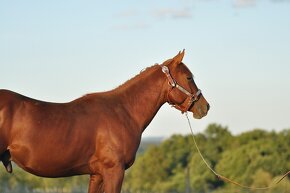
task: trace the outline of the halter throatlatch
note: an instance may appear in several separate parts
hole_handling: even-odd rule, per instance
[[[169,90],[168,95],[175,87],[183,93],[187,95],[187,97],[182,104],[173,104],[170,100],[168,96],[168,103],[172,105],[174,107],[179,110],[183,113],[188,111],[194,104],[195,102],[199,100],[199,96],[201,95],[201,91],[199,88],[198,91],[194,94],[193,94],[178,84],[174,78],[171,75],[168,67],[164,65],[160,65],[162,69],[162,71],[166,76],[169,82],[169,84],[171,87],[170,92]]]

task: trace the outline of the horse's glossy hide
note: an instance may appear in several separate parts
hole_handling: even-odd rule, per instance
[[[142,133],[151,121],[161,106],[170,99],[170,101],[183,102],[187,97],[172,88],[169,88],[168,82],[159,65],[154,65],[117,88],[111,91],[86,95],[69,103],[52,103],[35,100],[8,90],[0,90],[0,158],[8,172],[12,171],[11,160],[28,172],[42,177],[61,177],[86,174],[90,175],[89,193],[101,192],[112,193],[120,192],[125,170],[133,164],[140,141]],[[183,57],[184,51],[162,65],[168,66],[174,78],[185,88],[192,92],[197,92],[197,87],[193,81],[184,81],[191,73],[181,61]],[[194,113],[198,112],[199,117],[205,116],[208,110],[208,104],[202,95],[190,110]]]

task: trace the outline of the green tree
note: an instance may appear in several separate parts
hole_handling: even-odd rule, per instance
[[[222,154],[226,149],[231,148],[231,144],[233,140],[233,138],[227,127],[224,127],[220,125],[216,124],[210,124],[206,129],[204,133],[205,133],[206,141],[205,145],[206,145],[204,153],[205,155],[214,168]]]

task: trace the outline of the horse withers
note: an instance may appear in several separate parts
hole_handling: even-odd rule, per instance
[[[160,65],[157,64],[148,68],[122,85],[110,91],[89,94],[67,103],[53,103],[36,100],[8,90],[0,90],[0,158],[8,172],[12,172],[11,160],[24,170],[37,176],[55,178],[86,174],[90,176],[88,193],[120,193],[125,170],[133,164],[140,142],[142,133],[154,117],[162,105],[167,102],[182,112],[192,112],[194,118],[200,119],[206,115],[209,109],[209,105],[194,82],[192,74],[183,62],[184,51]]]

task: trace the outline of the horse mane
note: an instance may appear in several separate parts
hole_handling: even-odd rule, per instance
[[[154,65],[147,67],[143,69],[139,72],[140,73],[136,75],[130,79],[126,81],[120,85],[115,88],[111,90],[105,91],[105,93],[112,92],[117,92],[124,89],[128,87],[138,80],[144,77],[143,75],[150,70],[160,65],[158,64],[154,64]],[[94,92],[92,93],[88,93],[77,99],[76,100],[90,97],[94,97],[96,95],[100,93],[101,92]]]
[[[117,91],[117,90],[125,88],[129,86],[134,82],[135,82],[140,79],[143,78],[143,75],[150,70],[156,67],[157,66],[159,66],[159,64],[154,64],[154,65],[147,67],[143,69],[139,72],[140,73],[136,75],[130,79],[126,81],[112,90],[113,91]]]

